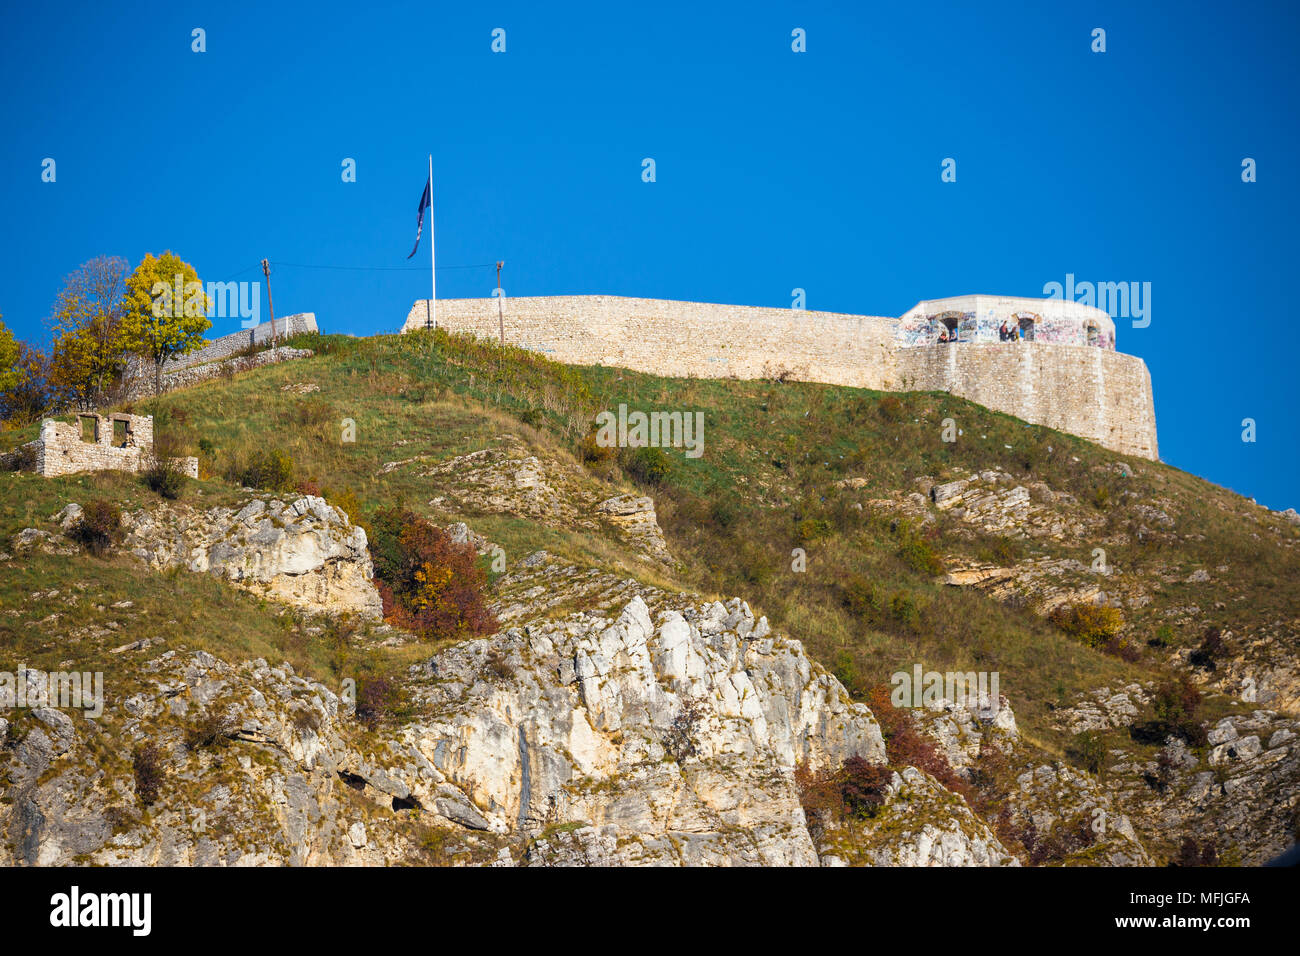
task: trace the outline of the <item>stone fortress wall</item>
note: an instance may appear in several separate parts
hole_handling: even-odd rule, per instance
[[[254,326],[210,340],[194,351],[169,361],[164,365],[163,372],[167,374],[185,368],[222,360],[256,344],[260,344],[271,338],[272,325],[269,320]],[[290,335],[318,331],[315,313],[299,313],[276,318],[274,325],[276,337],[282,339]]]
[[[901,318],[595,295],[507,298],[502,309],[506,341],[566,363],[622,367],[663,376],[748,379],[783,376],[798,380],[893,391],[924,390],[946,391],[998,411],[1086,438],[1114,451],[1152,459],[1158,458],[1152,388],[1144,361],[1114,351],[1114,322],[1100,310],[1049,300],[971,295],[920,303]],[[497,340],[501,333],[497,299],[438,300],[437,326]],[[1003,316],[1025,315],[1023,339],[1005,343],[996,336]],[[423,329],[428,321],[428,302],[415,302],[401,330]],[[946,328],[957,328],[956,344],[938,344],[934,339]]]

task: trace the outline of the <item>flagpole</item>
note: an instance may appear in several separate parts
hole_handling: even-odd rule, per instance
[[[433,328],[438,328],[438,281],[437,270],[434,266],[433,235],[433,153],[429,152],[429,312],[433,317]]]

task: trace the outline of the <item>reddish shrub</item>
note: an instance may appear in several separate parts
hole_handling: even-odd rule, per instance
[[[969,796],[969,785],[956,772],[934,743],[920,731],[915,716],[906,710],[895,707],[890,700],[891,688],[887,685],[878,685],[868,693],[868,705],[881,725],[890,764],[896,766],[912,766],[929,774],[950,790]]]
[[[855,755],[847,759],[837,771],[814,773],[804,763],[795,767],[795,781],[800,793],[801,804],[809,818],[825,816],[838,820],[849,816],[861,818],[870,817],[884,803],[886,789],[894,773],[887,765],[870,763],[864,758]]]
[[[427,639],[461,638],[495,632],[498,623],[483,599],[488,580],[472,545],[454,543],[447,532],[405,509],[391,509],[376,513],[371,544],[378,588],[384,603],[385,617],[392,623],[409,629]]]

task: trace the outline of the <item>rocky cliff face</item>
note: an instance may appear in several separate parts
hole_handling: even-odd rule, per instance
[[[132,864],[378,863],[427,860],[433,846],[450,861],[540,865],[635,863],[816,865],[821,858],[793,783],[795,764],[832,768],[851,755],[882,761],[885,748],[874,717],[788,638],[776,635],[739,600],[652,609],[637,595],[613,619],[577,614],[566,620],[518,627],[452,648],[413,668],[404,689],[421,715],[397,730],[370,732],[353,721],[348,697],[260,660],[232,665],[204,652],[147,657],[150,648],[132,648],[149,689],[110,706],[101,723],[74,721],[55,709],[37,707],[9,762],[8,862]],[[1009,858],[963,802],[914,770],[898,784],[932,796],[929,807],[906,797],[917,835],[903,848],[881,840],[874,859],[916,863],[989,863]],[[141,813],[127,752],[145,739],[160,744],[166,769],[160,797],[148,813]],[[203,718],[221,731],[204,745],[186,744],[183,730]],[[116,757],[91,759],[104,746]]]

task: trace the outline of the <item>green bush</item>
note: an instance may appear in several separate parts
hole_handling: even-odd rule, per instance
[[[287,492],[295,489],[294,464],[291,457],[275,449],[269,449],[253,454],[245,465],[236,472],[234,479],[244,486],[263,490]]]
[[[806,544],[814,542],[819,539],[830,536],[834,530],[830,522],[822,518],[808,518],[799,522],[796,527],[796,538],[800,544]]]
[[[929,576],[936,576],[944,573],[944,565],[940,557],[930,544],[920,537],[910,537],[905,539],[899,552],[900,558],[913,570]]]
[[[1067,749],[1067,756],[1073,760],[1093,775],[1100,775],[1106,755],[1106,747],[1100,735],[1094,731],[1085,731],[1076,735],[1072,743]]]
[[[736,499],[727,497],[719,497],[712,502],[709,509],[710,520],[719,528],[726,529],[731,527],[739,515],[739,509]]]
[[[636,481],[647,486],[658,486],[666,480],[669,468],[667,454],[659,447],[640,447],[630,451],[625,457],[624,469]]]
[[[903,591],[893,595],[890,606],[891,614],[900,626],[909,630],[915,630],[920,625],[920,609],[915,599],[910,592]]]
[[[174,459],[155,457],[143,474],[143,480],[147,487],[167,500],[177,500],[183,495],[187,478]]]
[[[866,576],[859,574],[851,574],[840,586],[840,602],[850,613],[859,618],[870,618],[882,609],[882,598],[877,588]]]

